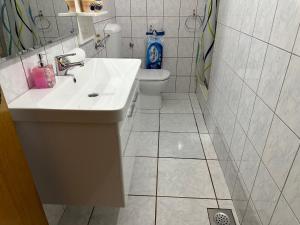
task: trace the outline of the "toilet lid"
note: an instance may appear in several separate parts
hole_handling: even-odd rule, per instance
[[[138,79],[141,81],[163,81],[169,79],[170,75],[170,72],[168,70],[160,69],[140,69],[138,75]]]

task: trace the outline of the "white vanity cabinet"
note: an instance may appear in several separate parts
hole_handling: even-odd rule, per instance
[[[126,157],[124,152],[131,132],[135,115],[135,104],[137,96],[137,87],[136,76],[142,61],[133,59],[90,59],[86,62],[85,67],[72,70],[77,80],[76,85],[71,78],[63,77],[58,78],[55,88],[46,90],[31,90],[18,98],[9,105],[19,136],[39,193],[43,203],[55,204],[121,207],[125,206],[126,198],[130,186],[134,157]]]
[[[39,194],[43,203],[56,204],[101,206],[120,207],[125,206],[126,197],[129,189],[134,161],[134,157],[126,157],[124,151],[130,135],[135,114],[136,87],[134,87],[124,110],[123,121],[116,123],[94,123],[30,122],[17,122],[16,126],[34,177]]]

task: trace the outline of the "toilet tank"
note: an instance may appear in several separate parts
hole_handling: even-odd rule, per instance
[[[106,44],[107,57],[110,58],[121,58],[121,29],[120,25],[110,23],[105,26],[104,31],[105,35],[108,34],[111,36],[107,39]]]

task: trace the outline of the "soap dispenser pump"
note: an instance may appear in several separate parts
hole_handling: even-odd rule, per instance
[[[39,65],[31,70],[31,74],[34,85],[34,87],[39,89],[46,88],[50,88],[54,87],[55,83],[56,83],[54,71],[53,66],[52,64],[46,65],[46,64],[43,60],[43,56],[42,54],[38,54],[39,61],[38,63]]]

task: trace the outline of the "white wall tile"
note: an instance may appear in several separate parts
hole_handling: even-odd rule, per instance
[[[149,0],[147,2],[147,16],[163,16],[163,0],[153,0],[149,1]]]
[[[229,25],[237,30],[240,30],[242,21],[242,16],[243,8],[245,7],[244,2],[243,0],[233,0],[235,1],[230,1],[230,6],[231,4],[230,10],[231,18],[230,16],[229,24],[227,25]]]
[[[133,58],[145,58],[146,56],[146,39],[144,38],[134,38],[132,39],[134,44],[133,51]]]
[[[179,16],[180,4],[180,0],[164,0],[164,16]]]
[[[258,94],[268,105],[270,107],[274,110],[280,93],[281,88],[286,72],[290,58],[290,54],[282,50],[272,46],[269,46],[268,48],[265,62],[258,90]]]
[[[197,84],[197,78],[194,76],[191,77],[190,91],[191,93],[195,93],[196,92]]]
[[[194,37],[195,33],[196,32],[188,30],[187,26],[186,28],[186,23],[187,17],[180,17],[179,35],[179,37]],[[187,22],[187,25],[193,29],[195,29],[196,25],[195,20],[191,19],[190,18]]]
[[[253,114],[251,120],[248,136],[255,148],[259,155],[262,156],[268,133],[271,126],[272,119],[274,114],[271,110],[271,109],[266,106],[261,99],[257,98],[256,97],[256,102],[255,102]]]
[[[38,10],[42,10],[44,16],[54,16],[56,15],[54,9],[53,2],[48,0],[40,0],[38,1],[37,2],[37,6]]]
[[[130,1],[132,0],[115,0],[116,11],[116,15],[119,16],[130,16],[131,9],[130,8],[130,4],[131,6]]]
[[[256,92],[259,82],[263,67],[264,61],[265,56],[267,48],[267,44],[254,38],[252,40],[251,47],[248,60],[246,72],[244,79],[247,84]]]
[[[281,94],[278,105],[277,111],[276,111],[279,116],[285,123],[295,131],[298,136],[300,135],[300,116],[299,112],[300,98],[300,89],[299,91],[300,78],[299,74],[300,68],[300,57],[293,56],[290,63],[285,81],[282,89]]]
[[[181,1],[180,14],[180,16],[189,16],[193,15],[193,10],[197,10],[197,0],[183,0],[185,1]]]
[[[189,92],[190,84],[190,77],[181,77],[177,76],[176,81],[176,92],[181,93],[187,93]]]
[[[178,37],[179,27],[179,17],[164,17],[164,29],[166,33],[166,37]]]
[[[295,44],[293,51],[293,53],[298,54],[296,55],[300,56],[300,31],[299,33],[300,29],[300,25],[299,25],[297,38]]]
[[[192,65],[191,62],[192,64],[192,59],[190,58],[178,58],[177,69],[177,75],[182,76],[190,76],[191,74]]]
[[[271,217],[276,205],[279,198],[280,192],[278,188],[274,182],[271,176],[268,171],[263,164],[261,164],[259,169],[251,197],[259,215],[263,225],[265,225],[269,224]]]
[[[147,18],[145,17],[131,17],[132,23],[132,37],[136,37],[143,38],[146,36],[147,28]]]
[[[117,23],[121,26],[122,30],[122,37],[132,37],[132,27],[131,18],[129,17],[117,17],[116,19]]]
[[[286,224],[293,225],[299,225],[299,223],[294,213],[290,208],[284,197],[281,196],[281,197],[275,211],[272,219],[270,225]]]
[[[178,59],[176,58],[168,58],[164,57],[163,60],[163,68],[170,71],[171,75],[172,76],[176,76],[177,74],[177,63]]]
[[[276,115],[271,126],[270,133],[266,145],[263,156],[263,160],[270,173],[279,187],[281,189],[282,189],[288,174],[290,168],[294,159],[300,143],[298,137],[279,119]]]
[[[231,109],[234,114],[238,113],[237,112],[240,98],[241,90],[242,92],[243,83],[241,79],[236,75],[234,74],[231,82],[229,82],[229,84],[231,83],[232,84],[232,88],[228,91],[229,96],[228,101],[228,105]]]
[[[169,79],[167,84],[163,92],[170,93],[172,93],[176,91],[176,78],[175,76],[171,76],[170,79]]]
[[[17,58],[10,60],[7,62],[1,64],[0,71],[0,84],[7,102],[8,103],[12,102],[14,99],[23,94],[29,89],[26,78],[22,63],[19,56]]]
[[[202,0],[198,0],[197,9],[197,14],[201,16],[204,16],[205,12],[203,11],[205,11],[205,7],[206,1]]]
[[[235,71],[242,79],[244,78],[247,64],[249,53],[251,43],[251,39],[249,36],[242,33],[241,32],[237,50],[235,54],[235,63],[234,67]]]
[[[288,178],[287,182],[283,191],[283,193],[288,203],[291,207],[298,219],[299,221],[300,217],[300,191],[299,193],[300,187],[300,178],[299,180],[300,174],[300,155],[298,151],[298,153],[292,169]]]
[[[246,186],[246,191],[250,192],[251,191],[254,184],[260,161],[260,158],[255,149],[248,138],[247,138],[240,166],[240,173]]]
[[[147,19],[148,29],[149,31],[151,24],[152,26],[152,28],[157,30],[158,31],[164,30],[164,17],[148,17]]]
[[[122,50],[121,54],[122,58],[131,58],[132,56],[133,50],[130,46],[130,43],[134,43],[133,42],[131,38],[122,38]]]
[[[146,4],[146,0],[131,0],[131,16],[145,16],[146,14],[146,8],[147,8]]]
[[[261,0],[259,4],[256,21],[253,35],[258,38],[265,41],[268,41],[270,36],[272,27],[273,19],[275,14],[277,3],[278,0]]]
[[[300,23],[300,2],[297,0],[279,0],[276,14],[272,31],[270,42],[275,45],[280,47],[291,52],[293,47],[297,33],[297,30]]]
[[[165,38],[164,41],[164,57],[177,57],[178,38]]]
[[[244,4],[245,4],[242,21],[241,30],[242,31],[247,34],[252,35],[254,28],[258,6],[260,0],[254,0],[250,1],[245,1]]]
[[[178,56],[181,57],[193,57],[193,55],[194,47],[193,49],[194,38],[179,38],[178,51]]]
[[[247,207],[247,209],[245,213],[245,215],[243,219],[243,225],[262,225],[261,221],[258,215],[254,205],[251,199],[250,199],[249,203]]]
[[[57,26],[58,22],[65,22],[65,20],[59,20],[61,19],[56,20],[56,17],[47,17],[47,18],[50,22],[52,25],[46,30],[40,31],[40,36],[43,37],[49,38],[49,41],[54,41],[52,40],[58,38],[60,34]],[[61,30],[61,35],[65,35],[67,34],[63,32],[68,30],[67,29],[63,30],[62,28]],[[66,25],[66,24],[61,23],[61,24]],[[70,26],[71,25],[67,26],[70,27]]]
[[[252,113],[255,100],[255,93],[249,88],[244,84],[241,96],[238,112],[237,117],[243,128],[246,132],[248,129]]]
[[[77,33],[76,32],[75,29],[79,29],[77,28],[77,24],[74,24],[71,17],[55,17],[56,19],[57,25],[57,29],[59,36],[60,37],[64,38],[72,36]],[[55,38],[54,40],[56,41]]]
[[[77,39],[76,37],[73,37],[69,38],[65,40],[62,41],[63,52],[65,53],[69,52],[75,48],[78,47],[76,39]]]
[[[230,149],[236,164],[239,165],[241,160],[242,154],[243,152],[246,139],[246,134],[244,130],[242,129],[241,125],[237,122],[236,122],[231,144]]]

